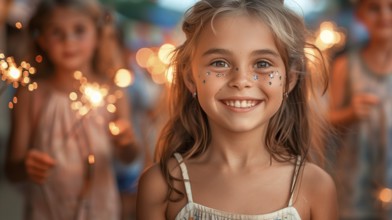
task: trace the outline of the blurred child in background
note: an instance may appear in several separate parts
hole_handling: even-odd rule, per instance
[[[392,187],[392,0],[356,0],[355,5],[355,16],[367,30],[369,39],[364,46],[354,48],[347,53],[338,57],[333,63],[330,100],[330,121],[338,128],[339,136],[337,155],[334,171],[336,177],[339,200],[341,219],[363,220],[380,219],[392,219],[392,213],[391,204],[387,197]]]
[[[109,68],[100,66],[102,59],[99,52],[106,49],[100,48],[105,36],[101,33],[106,21],[100,3],[94,0],[43,0],[30,22],[29,29],[35,45],[33,56],[37,61],[37,73],[42,76],[36,79],[40,88],[32,93],[22,88],[17,91],[19,102],[13,112],[11,137],[7,157],[6,171],[10,180],[14,182],[26,183],[26,218],[31,220],[62,219],[92,219],[97,220],[119,219],[120,215],[119,199],[112,166],[112,161],[114,156],[126,162],[130,162],[137,156],[138,148],[134,141],[132,127],[129,122],[129,110],[125,94],[116,103],[116,110],[114,114],[108,112],[105,105],[93,108],[81,117],[71,106],[70,93],[78,91],[80,85],[74,78],[74,71],[80,71],[91,82],[110,84],[106,72]],[[114,122],[118,130],[112,134],[108,129],[109,122]]]

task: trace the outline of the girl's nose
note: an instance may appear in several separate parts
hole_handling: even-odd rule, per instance
[[[231,70],[230,77],[229,86],[239,89],[242,89],[251,87],[252,83],[252,82],[249,78],[250,73],[248,72],[251,71],[247,68],[236,67]]]

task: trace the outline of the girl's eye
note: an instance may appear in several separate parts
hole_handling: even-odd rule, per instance
[[[212,66],[216,67],[229,68],[229,65],[224,61],[213,61],[215,62],[211,63],[211,67]]]
[[[265,61],[260,61],[256,63],[254,67],[257,69],[262,68],[268,68],[272,66],[269,62]]]
[[[85,26],[81,25],[79,25],[75,27],[74,32],[77,36],[80,36],[84,34],[86,30]]]
[[[64,33],[60,28],[54,28],[49,31],[49,35],[52,39],[56,40],[60,40],[63,39],[65,34]]]

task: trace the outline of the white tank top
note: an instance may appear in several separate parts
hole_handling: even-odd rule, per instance
[[[248,215],[231,213],[218,210],[193,202],[191,186],[187,169],[182,157],[179,153],[175,153],[174,155],[178,162],[181,170],[184,181],[185,189],[188,201],[188,202],[181,210],[176,216],[175,220],[234,220],[232,219],[241,220],[302,220],[296,208],[292,206],[293,204],[293,193],[291,194],[288,206],[284,208],[270,213],[259,215]],[[298,159],[296,164],[294,176],[293,181],[291,185],[291,192],[293,192],[297,176],[299,169],[300,159]]]

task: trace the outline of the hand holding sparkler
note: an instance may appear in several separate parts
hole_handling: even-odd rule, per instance
[[[128,163],[132,162],[138,154],[139,150],[133,137],[134,137],[132,127],[130,123],[130,119],[128,118],[129,112],[123,92],[120,90],[110,90],[108,86],[98,84],[89,82],[86,79],[79,70],[74,73],[74,78],[80,82],[80,85],[78,93],[74,92],[70,93],[69,97],[72,102],[71,108],[79,113],[81,120],[92,110],[98,107],[106,107],[107,111],[111,113],[117,113],[117,120],[109,123],[109,130],[112,135],[114,144],[118,146],[115,150],[117,155],[123,162]]]
[[[54,167],[55,163],[55,160],[50,156],[46,153],[38,151],[38,150],[33,149],[28,152],[25,163],[27,175],[28,175],[29,179],[36,183],[41,184],[42,184],[47,180],[50,170]]]
[[[139,148],[134,137],[134,136],[131,124],[130,124],[129,120],[123,119],[119,119],[117,120],[109,123],[109,129],[111,133],[113,136],[113,141],[117,147],[116,147],[115,151],[116,155],[122,162],[127,163],[131,163],[137,156],[139,152]]]

